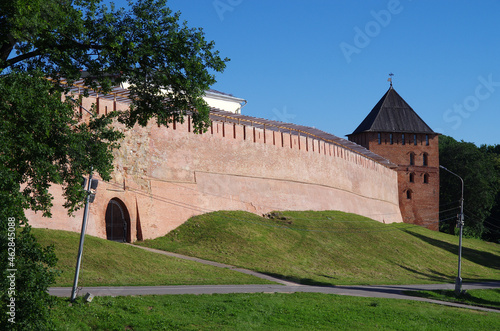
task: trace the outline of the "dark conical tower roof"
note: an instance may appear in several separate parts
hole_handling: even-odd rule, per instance
[[[356,134],[364,132],[387,132],[410,133],[435,133],[417,114],[393,88],[392,85],[389,89],[367,116],[352,134]]]

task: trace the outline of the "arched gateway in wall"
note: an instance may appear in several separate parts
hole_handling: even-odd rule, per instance
[[[106,236],[108,240],[120,242],[130,242],[130,217],[127,208],[121,200],[117,198],[114,198],[109,201],[106,210],[105,220],[106,224]]]
[[[211,109],[210,116],[212,124],[204,134],[193,134],[192,117],[188,114],[183,123],[173,123],[170,127],[158,126],[154,123],[124,131],[125,135],[120,148],[114,151],[114,164],[113,179],[99,188],[96,200],[90,209],[88,234],[120,242],[155,238],[165,235],[193,216],[206,212],[220,210],[241,210],[260,215],[276,210],[337,210],[359,214],[385,223],[402,222],[399,202],[397,165],[361,146],[318,129],[262,119]],[[65,209],[61,207],[53,209],[53,217],[49,222],[33,212],[29,216],[30,223],[35,226],[80,232],[79,223],[68,217]],[[110,101],[100,96],[82,98],[82,107],[89,107],[93,104],[105,111],[106,107],[118,111],[126,111],[130,103]],[[64,205],[63,188],[54,186],[55,207]],[[407,149],[415,154],[415,164],[423,168],[419,149]],[[406,189],[420,183],[421,172],[415,170],[414,183],[407,184]],[[427,166],[423,170],[430,175],[428,186],[432,185],[433,178],[439,179]],[[432,153],[429,152],[429,165],[433,164]],[[80,210],[74,219],[82,219]]]

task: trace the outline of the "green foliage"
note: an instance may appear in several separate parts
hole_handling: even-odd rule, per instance
[[[221,59],[218,52],[214,50],[214,43],[206,41],[202,30],[189,28],[186,23],[179,23],[179,13],[173,13],[166,5],[166,0],[136,0],[129,10],[109,8],[102,4],[102,0],[38,0],[34,1],[14,0],[0,3],[0,10],[3,14],[0,19],[0,73],[11,72],[14,68],[26,71],[39,70],[56,81],[63,78],[71,82],[80,79],[82,70],[88,73],[84,78],[87,86],[107,92],[113,86],[124,82],[128,83],[133,106],[120,119],[130,127],[137,123],[145,126],[153,117],[160,125],[182,120],[186,110],[196,110],[193,116],[194,129],[199,132],[205,130],[209,125],[208,107],[202,98],[203,94],[215,81],[214,72],[222,72],[228,59]]]
[[[105,7],[102,0],[10,0],[0,2],[0,136],[0,234],[2,253],[8,242],[8,217],[25,222],[24,211],[27,207],[49,217],[53,199],[49,192],[50,185],[57,184],[63,187],[69,214],[81,207],[86,194],[81,187],[81,177],[94,170],[105,180],[109,180],[112,169],[112,153],[122,135],[113,126],[114,118],[131,127],[136,124],[145,125],[152,119],[165,126],[174,121],[182,122],[187,111],[193,111],[193,126],[197,132],[204,131],[209,125],[208,107],[201,97],[215,80],[214,72],[223,72],[227,59],[221,59],[212,42],[207,42],[201,29],[192,29],[178,22],[180,14],[173,14],[166,6],[166,0],[137,0],[128,10]],[[27,227],[19,235],[17,246],[20,284],[26,287],[26,292],[19,290],[19,313],[25,322],[24,329],[40,329],[48,307],[45,290],[53,279],[49,269],[40,266],[52,267],[54,262],[52,250],[42,248],[36,244]],[[93,117],[87,121],[79,121],[75,113],[75,103],[67,94],[71,83],[82,78],[88,88],[107,93],[118,84],[128,82],[132,104],[129,110],[120,114]],[[8,286],[7,277],[0,279],[0,288]],[[6,271],[6,262],[2,259],[0,272],[4,275]],[[2,308],[8,297],[3,295],[1,299]]]
[[[202,29],[192,29],[178,22],[179,13],[173,14],[166,6],[166,0],[138,0],[128,11],[124,9],[107,8],[98,0],[35,0],[13,0],[0,3],[0,132],[5,139],[1,144],[8,168],[13,171],[13,181],[22,185],[24,201],[22,207],[40,211],[50,216],[51,198],[47,191],[51,183],[63,185],[70,213],[83,201],[83,191],[79,187],[81,176],[88,173],[92,166],[106,181],[112,169],[112,151],[121,135],[110,126],[116,114],[91,119],[89,123],[78,122],[74,115],[74,105],[68,98],[61,100],[69,85],[61,85],[61,78],[70,83],[83,77],[88,87],[109,92],[112,86],[125,82],[130,84],[130,97],[133,102],[129,110],[119,114],[119,120],[131,127],[136,124],[145,125],[154,117],[160,125],[182,120],[187,110],[196,109],[192,117],[195,130],[199,132],[205,130],[209,124],[208,107],[202,99],[203,92],[216,81],[212,72],[221,72],[226,64],[213,49],[214,43],[205,41]]]
[[[48,295],[47,290],[54,281],[57,273],[54,269],[57,260],[55,255],[53,246],[43,247],[38,244],[28,225],[19,230],[19,220],[15,220],[14,232],[8,221],[16,218],[6,215],[15,215],[13,211],[5,213],[3,208],[0,212],[0,268],[1,272],[0,287],[0,303],[2,308],[0,316],[0,324],[4,329],[17,330],[50,330],[49,308],[53,303],[53,298]],[[5,201],[2,194],[0,201]]]
[[[492,209],[491,208],[490,216],[486,218],[484,222],[484,226],[486,230],[483,236],[484,239],[493,242],[500,243],[500,189],[499,189],[495,198],[495,203]],[[483,145],[479,148],[491,157],[492,161],[491,166],[499,179],[500,177],[500,145],[490,146]]]
[[[24,330],[42,330],[49,329],[47,317],[51,301],[46,291],[48,287],[54,280],[53,268],[56,262],[52,247],[41,247],[32,235],[30,227],[26,225],[20,230],[20,223],[26,224],[24,209],[29,207],[47,212],[50,205],[50,198],[47,194],[48,185],[43,181],[49,178],[63,180],[53,163],[58,163],[57,154],[50,152],[53,148],[51,134],[61,138],[66,129],[58,123],[59,118],[64,117],[64,106],[56,109],[58,116],[52,118],[45,108],[52,106],[55,96],[42,92],[40,103],[33,101],[26,104],[20,101],[20,94],[24,93],[33,98],[37,97],[37,83],[42,82],[33,76],[20,73],[0,77],[0,130],[2,137],[0,141],[0,179],[0,266],[0,304],[2,308],[0,316],[0,324],[6,328]],[[14,315],[7,315],[7,305],[15,302]],[[7,319],[14,318],[15,324]],[[60,105],[60,99],[55,104]]]
[[[88,174],[93,166],[104,179],[109,179],[112,169],[112,149],[118,146],[115,142],[123,135],[110,126],[114,114],[105,117],[93,118],[88,122],[79,122],[74,111],[74,103],[68,99],[61,101],[61,93],[54,90],[52,84],[42,76],[40,72],[25,73],[16,71],[8,75],[0,76],[0,130],[2,138],[0,144],[4,161],[1,166],[10,174],[8,178],[13,186],[20,185],[21,189],[13,190],[11,194],[18,194],[19,204],[23,209],[29,208],[50,216],[51,196],[48,191],[51,184],[59,184],[63,185],[68,207],[70,212],[82,204],[84,195],[81,180],[83,174]]]
[[[462,177],[464,181],[464,204],[465,216],[464,236],[481,238],[499,242],[500,238],[494,234],[495,228],[497,235],[500,228],[500,215],[491,215],[500,205],[500,152],[499,145],[478,147],[472,143],[459,142],[449,136],[440,136],[440,164]],[[459,179],[445,171],[440,171],[440,204],[445,210],[459,205],[461,190],[461,184]],[[442,213],[441,219],[449,218],[441,223],[441,231],[453,233],[456,220],[453,216],[459,213],[459,209],[454,209],[449,213]],[[497,221],[488,219],[493,216]]]
[[[46,192],[51,183],[64,185],[70,212],[83,200],[83,191],[77,188],[83,174],[88,173],[92,166],[106,180],[112,169],[112,153],[121,135],[110,127],[116,114],[91,119],[90,123],[80,123],[74,116],[74,105],[69,99],[61,100],[69,85],[61,85],[61,78],[70,82],[84,78],[86,86],[106,93],[119,83],[129,83],[131,106],[129,110],[118,115],[121,122],[131,127],[138,123],[145,126],[154,117],[159,124],[167,125],[174,121],[182,122],[187,110],[196,110],[192,117],[195,130],[199,132],[205,130],[209,124],[208,107],[201,97],[215,80],[213,72],[222,72],[226,64],[214,49],[214,44],[205,40],[202,30],[189,28],[186,23],[178,23],[180,13],[173,14],[164,0],[137,0],[129,10],[108,8],[99,0],[13,0],[0,3],[0,114],[2,121],[0,131],[7,140],[2,143],[10,151],[7,156],[8,168],[14,171],[15,181],[23,186],[23,194],[30,208],[50,214],[50,195]]]

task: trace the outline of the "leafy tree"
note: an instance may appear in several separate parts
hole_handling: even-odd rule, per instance
[[[500,194],[498,192],[495,200],[495,204],[491,211],[491,215],[484,221],[484,225],[486,230],[483,239],[500,244]]]
[[[483,238],[489,241],[500,243],[500,189],[499,189],[496,196],[494,204],[489,217],[486,218],[484,222],[485,232]],[[492,160],[491,167],[495,172],[500,179],[500,145],[483,145],[479,148],[485,153],[489,154]]]
[[[459,142],[449,136],[441,136],[440,141],[440,163],[463,178],[464,182],[464,206],[465,214],[464,235],[479,238],[484,238],[488,231],[485,227],[485,220],[490,217],[494,206],[498,203],[498,195],[500,191],[500,168],[494,165],[496,161],[493,154],[485,151],[486,147],[480,148],[473,143]],[[440,206],[445,206],[445,210],[452,208],[454,204],[458,207],[461,193],[461,184],[459,179],[445,171],[440,172]],[[452,234],[457,221],[453,216],[459,213],[458,208],[441,215],[441,219],[448,219],[441,223],[441,230]]]
[[[221,59],[212,42],[207,42],[201,29],[193,29],[179,22],[179,13],[171,13],[164,0],[139,0],[129,4],[129,9],[108,8],[99,0],[10,0],[0,2],[0,136],[0,254],[0,303],[2,307],[0,325],[26,330],[50,328],[46,319],[49,300],[46,290],[54,278],[55,257],[53,249],[40,247],[30,232],[23,210],[30,208],[50,217],[51,202],[50,185],[57,184],[63,186],[68,212],[72,212],[81,207],[85,194],[81,186],[81,176],[89,174],[92,168],[105,180],[109,180],[112,169],[112,150],[117,147],[122,134],[115,129],[114,121],[118,120],[130,127],[138,124],[143,126],[152,120],[164,126],[175,121],[182,122],[187,111],[193,111],[193,125],[197,132],[205,131],[209,123],[208,107],[201,97],[215,80],[215,73],[223,71],[227,59]],[[75,111],[75,102],[66,95],[71,84],[83,78],[86,86],[107,93],[113,86],[123,83],[129,84],[131,106],[127,112],[92,117],[87,121],[80,121]],[[8,248],[11,241],[8,220],[15,219],[15,227],[23,229],[16,232],[15,242],[16,290],[16,324],[8,323],[4,310],[10,299],[8,292]]]
[[[211,84],[215,83],[213,72],[222,72],[228,59],[221,59],[212,42],[207,42],[201,29],[189,29],[186,22],[179,23],[179,13],[173,14],[166,4],[166,0],[138,0],[129,10],[109,8],[101,4],[102,0],[13,0],[3,2],[1,6],[0,27],[0,70],[19,68],[23,70],[37,69],[55,80],[68,79],[70,83],[81,78],[81,69],[91,73],[85,79],[86,85],[93,88],[99,87],[104,91],[109,91],[111,86],[125,82],[130,84],[130,96],[134,103],[129,112],[122,117],[122,121],[132,127],[136,122],[144,126],[153,117],[160,124],[167,124],[173,121],[181,121],[186,110],[193,108],[198,110],[194,114],[194,126],[200,132],[209,124],[208,107],[201,97]]]

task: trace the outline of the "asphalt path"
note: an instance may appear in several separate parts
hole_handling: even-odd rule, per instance
[[[403,294],[403,291],[446,290],[454,290],[455,284],[396,285],[384,285],[370,286],[360,285],[338,286],[317,286],[303,285],[287,281],[249,270],[215,262],[168,252],[132,245],[132,246],[161,254],[189,260],[222,268],[226,268],[276,282],[276,285],[198,285],[187,286],[183,285],[177,286],[120,286],[86,287],[79,288],[78,295],[84,295],[90,293],[95,296],[117,296],[146,295],[213,294],[246,293],[286,293],[305,292],[379,298],[402,299],[428,302],[455,307],[473,309],[500,313],[500,309],[485,308],[416,297]],[[500,288],[500,282],[480,282],[476,283],[465,283],[461,286],[464,290],[479,289],[493,289]],[[61,297],[70,297],[72,287],[53,287],[49,289],[49,294]]]

